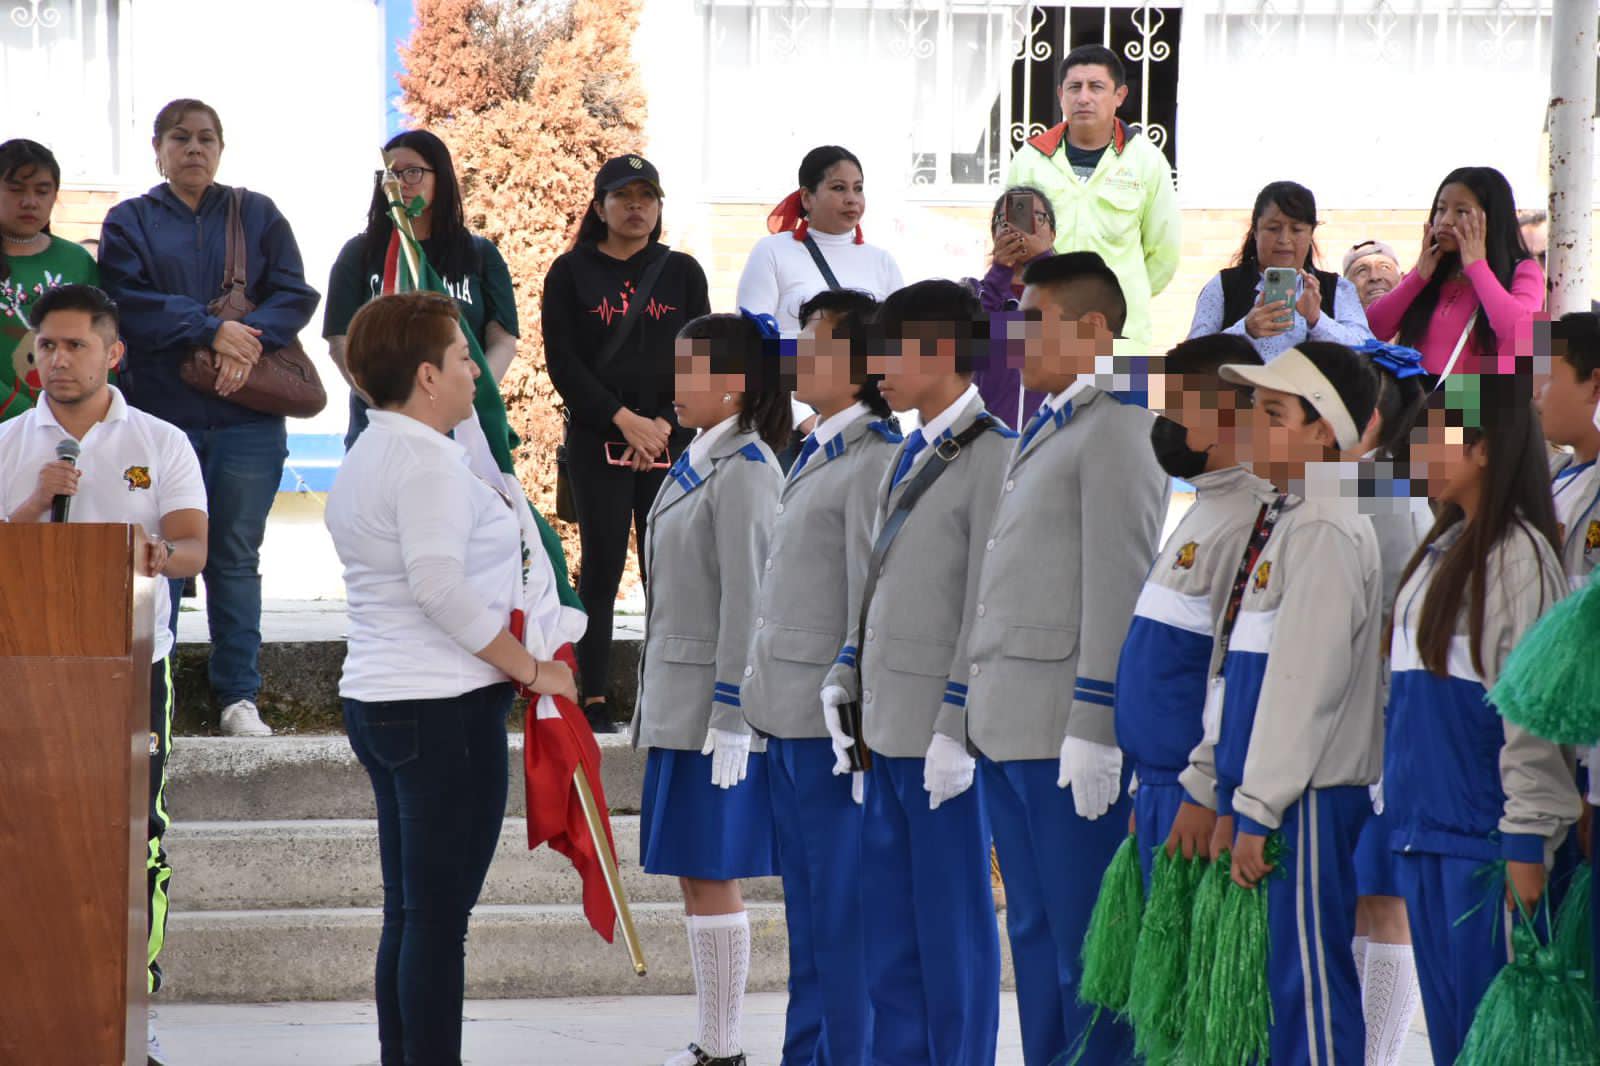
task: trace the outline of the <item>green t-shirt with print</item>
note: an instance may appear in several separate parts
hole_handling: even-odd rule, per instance
[[[33,407],[41,386],[33,354],[33,336],[28,325],[29,308],[49,289],[65,284],[99,284],[97,263],[84,248],[74,242],[53,236],[45,249],[37,254],[24,256],[7,255],[0,283],[0,422],[21,414]]]

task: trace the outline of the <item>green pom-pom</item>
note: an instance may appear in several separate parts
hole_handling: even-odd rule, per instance
[[[1557,916],[1552,947],[1561,965],[1567,969],[1581,972],[1592,980],[1594,976],[1593,935],[1593,913],[1591,905],[1592,875],[1589,865],[1582,865],[1574,874]]]
[[[1265,881],[1248,890],[1229,882],[1216,928],[1213,965],[1207,1006],[1206,1037],[1208,1061],[1233,1066],[1269,1061],[1273,1013],[1267,971],[1269,937],[1267,888]],[[1263,858],[1275,868],[1272,877],[1281,873],[1283,845],[1280,835],[1274,832],[1267,840]]]
[[[1503,967],[1481,999],[1456,1066],[1502,1066],[1513,1063],[1544,1064],[1593,1063],[1600,1041],[1592,989],[1584,973],[1565,966],[1554,949],[1541,946],[1525,921],[1513,929],[1514,960]]]
[[[1135,838],[1130,834],[1118,848],[1103,877],[1081,952],[1082,978],[1079,994],[1080,1000],[1120,1014],[1126,1010],[1136,947],[1143,909],[1143,882]]]
[[[1171,1062],[1183,1037],[1192,912],[1196,891],[1207,869],[1201,860],[1186,860],[1179,854],[1169,858],[1165,847],[1160,847],[1155,858],[1150,894],[1147,900],[1135,954],[1127,1013],[1134,1028],[1136,1051],[1150,1063]]]
[[[1553,607],[1525,634],[1513,650],[1488,698],[1502,716],[1539,737],[1556,743],[1586,746],[1600,742],[1600,654],[1596,654],[1595,643],[1600,630],[1600,581],[1593,580],[1582,589]]]
[[[1229,852],[1225,850],[1208,866],[1204,867],[1194,896],[1190,925],[1190,946],[1185,996],[1186,1009],[1181,1043],[1182,1061],[1199,1066],[1210,1063],[1206,1032],[1206,1020],[1210,998],[1211,979],[1216,959],[1217,928],[1228,889],[1231,884],[1231,866]]]

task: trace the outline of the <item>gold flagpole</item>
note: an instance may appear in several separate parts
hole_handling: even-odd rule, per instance
[[[390,159],[383,157],[384,166],[382,174],[381,184],[390,206],[391,219],[400,237],[400,250],[404,255],[413,280],[413,285],[421,285],[420,266],[416,253],[415,240],[410,217],[404,207],[403,195],[398,177],[391,168]]]
[[[620,921],[623,937],[637,976],[646,976],[646,965],[641,946],[621,881],[614,855],[592,790],[586,772],[581,763],[575,768],[574,779],[589,830],[601,862],[605,880]]]

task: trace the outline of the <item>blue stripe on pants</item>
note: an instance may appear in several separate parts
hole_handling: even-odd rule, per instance
[[[1091,822],[1076,815],[1070,790],[1057,788],[1058,762],[1054,759],[997,762],[980,758],[980,773],[1006,890],[1007,928],[1015,971],[1024,1056],[1027,1066],[1048,1066],[1069,1049],[1084,1030],[1090,1030],[1082,1062],[1106,1066],[1133,1061],[1132,1031],[1107,1013],[1094,1022],[1094,1009],[1078,1002],[1081,948],[1103,873],[1126,834],[1131,801],[1123,793],[1107,814]]]
[[[1504,900],[1504,878],[1485,860],[1416,852],[1401,852],[1396,855],[1396,874],[1406,905],[1430,1045],[1435,1062],[1455,1063],[1482,997],[1509,957],[1508,914]],[[1541,921],[1541,935],[1548,940],[1548,924]]]
[[[924,759],[877,756],[866,780],[861,873],[865,957],[869,997],[873,1009],[870,1066],[992,1066],[996,1054],[999,1002],[999,946],[989,867],[990,843],[980,783],[931,812],[923,783]]]
[[[1285,849],[1278,870],[1267,880],[1269,928],[1268,975],[1274,1013],[1270,1042],[1272,1063],[1342,1066],[1364,1062],[1365,1028],[1359,979],[1352,954],[1357,890],[1354,856],[1362,828],[1372,811],[1365,785],[1309,790],[1285,812],[1281,828]]]
[[[867,998],[860,901],[860,868],[863,809],[851,800],[850,776],[833,776],[834,757],[829,739],[769,739],[766,760],[789,937],[789,996],[782,1059],[783,1066],[842,1066],[861,1062],[866,1046],[870,1012]]]
[[[1177,773],[1138,766],[1135,771],[1139,780],[1138,791],[1133,798],[1139,859],[1147,894],[1150,887],[1155,850],[1165,844],[1184,798],[1184,791],[1177,779]]]

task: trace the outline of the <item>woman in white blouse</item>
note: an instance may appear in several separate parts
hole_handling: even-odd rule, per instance
[[[1256,197],[1249,230],[1233,264],[1212,278],[1199,295],[1189,338],[1225,331],[1248,338],[1265,362],[1306,340],[1333,342],[1353,347],[1373,338],[1354,284],[1335,273],[1316,269],[1315,231],[1318,224],[1314,195],[1307,187],[1287,180],[1267,184]],[[1264,271],[1271,266],[1298,270],[1294,299],[1288,307],[1279,301],[1264,303]]]
[[[572,673],[562,662],[535,659],[508,628],[512,608],[525,605],[522,501],[478,478],[469,467],[469,450],[450,436],[453,429],[477,427],[472,404],[477,374],[454,302],[444,294],[411,293],[380,298],[364,306],[351,323],[346,350],[349,370],[373,404],[369,428],[347,454],[329,494],[326,521],[344,568],[349,610],[348,650],[340,686],[348,739],[375,787],[385,904],[375,973],[379,1035],[383,1063],[460,1063],[465,938],[468,922],[498,841],[507,797],[507,717],[516,684],[541,694],[577,697]],[[535,544],[531,556],[536,574],[548,572],[548,562]]]

